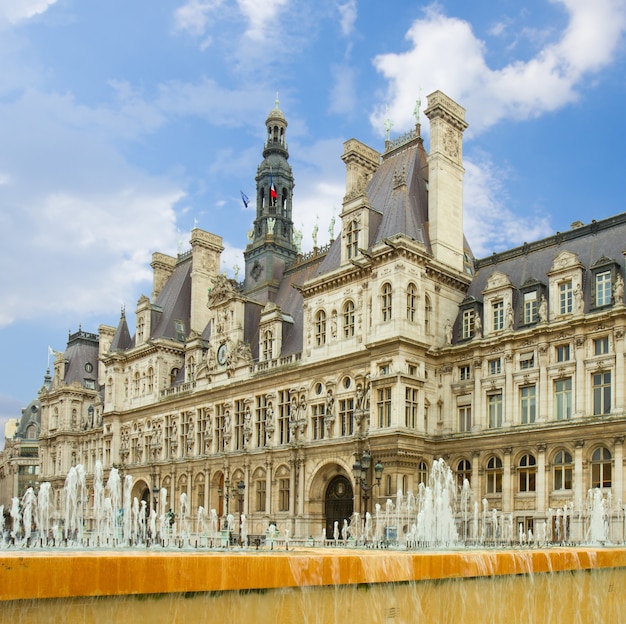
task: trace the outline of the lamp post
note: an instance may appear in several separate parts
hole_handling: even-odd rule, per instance
[[[243,507],[245,487],[245,483],[241,479],[237,485],[238,496],[239,508],[239,541],[241,546],[243,546],[242,539],[242,522],[241,517],[243,513]]]
[[[353,466],[353,474],[355,478],[356,485],[360,487],[363,504],[362,512],[364,517],[368,510],[368,502],[370,497],[369,493],[374,486],[379,486],[384,469],[383,463],[379,461],[375,464],[374,469],[375,483],[368,484],[368,478],[369,470],[371,466],[372,458],[368,449],[365,449],[360,459],[357,459]]]

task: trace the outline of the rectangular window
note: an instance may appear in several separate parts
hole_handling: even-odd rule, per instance
[[[562,315],[567,314],[571,314],[573,310],[573,285],[571,280],[569,280],[559,284],[559,313]]]
[[[341,436],[349,436],[354,434],[354,401],[353,397],[348,399],[343,399],[339,401],[339,414],[341,425]]]
[[[595,275],[595,287],[596,307],[605,306],[611,303],[611,271],[604,271]]]
[[[466,381],[471,379],[471,369],[469,365],[464,365],[459,367],[459,379],[462,381]]]
[[[498,358],[497,359],[489,360],[488,365],[489,374],[494,375],[501,374],[501,360],[502,359]]]
[[[266,483],[265,479],[261,479],[256,481],[256,512],[266,512]]]
[[[244,400],[237,400],[235,403],[235,446],[236,450],[240,450],[244,448],[244,426],[245,404]]]
[[[524,303],[523,316],[524,320],[524,324],[531,324],[537,322],[537,291],[525,292],[523,298]]]
[[[474,317],[475,315],[474,310],[464,310],[462,320],[462,338],[467,339],[471,338],[474,334]]]
[[[520,369],[527,369],[534,368],[534,353],[532,352],[530,353],[522,354],[520,357]]]
[[[556,347],[556,356],[557,362],[564,362],[570,360],[570,344],[560,345]]]
[[[324,439],[324,423],[325,409],[326,407],[324,403],[319,403],[311,406],[312,419],[313,439],[318,440]]]
[[[216,415],[214,423],[215,428],[214,431],[214,438],[216,446],[217,451],[221,452],[225,450],[224,437],[224,429],[225,415],[227,411],[224,404],[218,404],[216,407]]]
[[[492,303],[492,323],[493,331],[498,331],[504,329],[504,301],[498,301]]]
[[[596,339],[593,341],[594,347],[594,355],[603,355],[609,353],[609,338],[610,337],[606,336],[601,338]]]
[[[555,414],[556,420],[567,420],[571,418],[572,412],[572,382],[571,378],[555,380]]]
[[[407,428],[414,429],[416,428],[418,408],[418,401],[419,393],[417,389],[413,388],[405,388],[405,425]]]
[[[503,397],[501,392],[488,395],[488,424],[489,428],[498,428],[502,426],[503,406]]]
[[[289,511],[290,505],[289,501],[290,487],[290,478],[280,478],[279,481],[279,511]]]
[[[530,386],[525,386],[520,388],[520,401],[521,423],[524,424],[531,424],[535,422],[536,414],[536,388],[535,384]]]
[[[593,414],[598,415],[609,414],[611,410],[611,372],[595,373],[592,378],[593,380]]]
[[[289,390],[282,390],[278,392],[279,401],[278,405],[279,413],[278,411],[279,427],[279,444],[282,445],[288,444],[290,441],[289,414],[290,405]]]
[[[459,432],[470,432],[472,427],[471,420],[471,405],[465,405],[458,408],[459,424]]]
[[[265,427],[267,403],[266,396],[262,395],[256,396],[255,425],[255,430],[256,444],[257,448],[262,448],[266,446],[267,441]]]
[[[391,425],[391,387],[379,389],[377,393],[378,400],[377,402],[378,424],[379,428],[390,427]]]

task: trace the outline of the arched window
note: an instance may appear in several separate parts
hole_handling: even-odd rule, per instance
[[[432,330],[432,306],[430,298],[426,294],[424,301],[424,331],[427,335],[431,334]]]
[[[534,492],[536,488],[536,458],[531,454],[524,454],[520,460],[518,473],[519,475],[519,492]]]
[[[170,372],[170,385],[174,383],[179,372],[179,369],[177,368],[172,368]]]
[[[553,490],[572,490],[572,457],[570,453],[562,450],[557,452],[555,456],[553,472],[554,479]]]
[[[149,367],[147,373],[147,392],[151,394],[154,390],[154,371],[153,367]]]
[[[140,388],[140,374],[138,371],[134,373],[133,380],[133,394],[134,398],[139,396]]]
[[[403,475],[402,478],[402,492],[405,496],[407,494],[408,490],[408,477],[407,475]]]
[[[141,344],[144,340],[145,320],[142,316],[138,319],[137,336],[137,342]]]
[[[418,484],[422,483],[427,486],[428,482],[428,466],[425,461],[421,461],[418,465],[417,472],[417,480]]]
[[[392,316],[392,288],[391,284],[387,282],[383,286],[381,290],[381,306],[382,320],[387,321],[391,320]]]
[[[355,336],[355,306],[353,300],[349,300],[344,304],[343,311],[343,322],[344,338],[349,338]]]
[[[410,283],[407,288],[407,319],[411,322],[415,322],[416,313],[417,297],[417,288],[414,283]]]
[[[471,463],[468,459],[463,459],[458,462],[457,469],[457,483],[460,489],[466,479],[470,485],[471,483]]]
[[[487,486],[486,490],[488,494],[502,493],[502,488],[503,474],[502,461],[497,457],[492,457],[488,460],[486,473],[487,481]]]
[[[359,223],[356,219],[348,224],[346,231],[346,238],[347,258],[350,259],[356,257],[358,253]]]
[[[263,342],[262,346],[263,360],[268,361],[273,358],[273,334],[271,330],[266,330],[263,335]]]
[[[316,315],[315,320],[315,324],[316,346],[323,346],[326,342],[326,314],[324,310],[319,310]]]
[[[187,370],[188,376],[188,381],[193,381],[195,377],[195,371],[196,367],[195,364],[195,360],[193,356],[190,356],[188,362]]]
[[[600,447],[593,452],[591,466],[592,488],[610,488],[612,484],[612,457],[610,451],[604,447]]]

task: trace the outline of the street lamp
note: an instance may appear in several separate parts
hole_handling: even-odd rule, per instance
[[[242,522],[241,518],[243,511],[243,507],[245,487],[245,483],[241,479],[237,484],[239,507],[239,541],[241,546],[243,546],[242,539]]]
[[[368,473],[371,466],[372,458],[368,449],[365,449],[360,459],[357,459],[353,466],[353,473],[357,486],[360,486],[361,492],[361,496],[363,500],[363,513],[366,514],[368,510],[369,493],[374,486],[379,486],[384,469],[383,463],[379,461],[375,464],[374,469],[375,483],[368,484]]]

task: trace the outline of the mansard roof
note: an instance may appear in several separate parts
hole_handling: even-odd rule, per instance
[[[623,266],[624,251],[626,247],[626,212],[601,221],[593,221],[587,225],[579,226],[566,232],[556,234],[547,238],[487,257],[476,261],[476,273],[468,293],[480,301],[489,278],[496,270],[508,276],[514,288],[520,289],[531,278],[547,284],[549,280],[548,274],[552,268],[555,258],[563,252],[567,251],[576,255],[586,270],[590,269],[602,258],[607,258]],[[587,302],[592,287],[591,280],[583,280],[583,293]]]
[[[125,350],[131,347],[132,342],[126,319],[124,310],[123,310],[117,327],[109,349],[110,352]]]
[[[91,386],[91,389],[95,389],[98,376],[99,338],[96,334],[85,332],[79,329],[79,331],[69,336],[67,347],[64,354],[65,366],[64,383],[68,385],[78,381],[84,387]]]
[[[430,253],[430,244],[427,227],[428,215],[428,162],[422,139],[417,135],[411,135],[413,138],[407,142],[385,152],[381,164],[368,183],[366,190],[370,205],[383,216],[377,230],[371,233],[370,246],[397,234],[403,234],[425,245]]]
[[[156,298],[152,307],[151,332],[150,338],[161,338],[178,339],[176,321],[183,322],[185,335],[189,335],[190,325],[191,295],[191,278],[192,258],[190,253],[180,260],[159,294]]]

